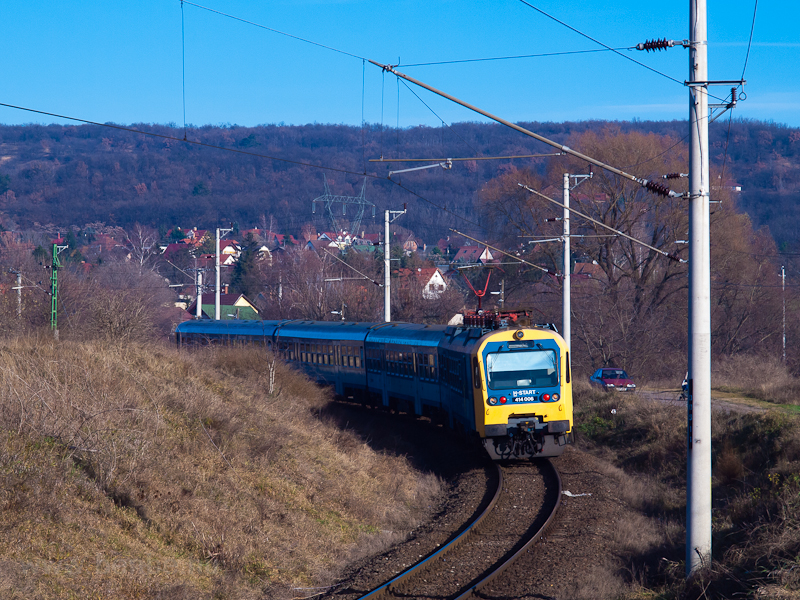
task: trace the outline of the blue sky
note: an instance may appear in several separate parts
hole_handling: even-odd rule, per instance
[[[621,50],[622,54],[649,65],[657,74],[611,51],[519,59],[420,66],[411,64],[495,57],[597,50],[602,47],[516,0],[441,0],[437,2],[332,0],[300,0],[292,1],[198,0],[197,4],[340,50],[335,52],[184,3],[186,121],[192,125],[340,123],[358,125],[363,121],[401,127],[482,120],[479,116],[416,87],[420,100],[403,84],[394,78],[361,58],[401,64],[399,70],[511,121],[687,119],[688,93],[682,83],[688,76],[688,52],[681,47],[658,53]],[[180,0],[84,0],[80,2],[5,0],[0,5],[0,53],[3,57],[0,102],[102,122],[184,124]],[[800,1],[760,0],[745,78],[747,99],[740,103],[733,116],[800,126]],[[687,39],[689,1],[528,0],[533,5],[608,46],[623,49],[652,38]],[[710,79],[736,80],[742,77],[755,0],[708,0]],[[0,106],[0,124],[64,121]],[[730,89],[720,86],[711,92],[725,98]]]

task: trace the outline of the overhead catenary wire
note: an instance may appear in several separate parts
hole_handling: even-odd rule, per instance
[[[476,222],[469,219],[434,202],[402,184],[385,176],[380,176],[376,174],[366,174],[362,172],[293,160],[235,148],[231,148],[178,137],[141,130],[112,123],[102,123],[85,119],[0,102],[0,106],[87,124],[163,139],[181,142],[202,147],[288,163],[306,167],[366,177],[376,180],[389,182],[436,208],[482,230],[484,227]]]
[[[755,0],[754,4],[753,19],[752,17],[751,28],[748,43],[741,79],[744,80],[749,58],[751,48],[755,25],[757,12],[758,0]]]
[[[210,12],[247,24],[287,37],[325,49],[358,59],[364,60],[364,57],[330,46],[273,28],[227,13],[185,0],[181,0],[181,2],[195,7]]]
[[[493,61],[533,58],[561,56],[623,50],[634,50],[635,46],[630,47],[608,48],[557,52],[533,54],[496,57],[488,57],[472,59],[457,59],[453,60],[419,63],[410,63],[404,64],[400,63],[396,66],[405,68],[409,67],[432,66]]]
[[[684,82],[672,77],[626,55],[596,39],[537,7],[525,0],[518,0],[523,4],[576,33],[603,47],[605,49],[613,52],[629,60],[642,67],[683,86]]]
[[[549,274],[558,276],[558,274],[544,267],[537,265],[508,252],[502,250],[484,241],[472,237],[451,227],[450,231],[477,243],[482,246],[486,246],[486,247],[502,254],[517,261]]]
[[[452,128],[450,124],[445,122],[413,89],[409,87],[405,81],[402,81],[403,85],[435,116],[445,125],[468,147],[475,153],[479,152],[474,148],[461,136]],[[397,81],[400,82],[402,78],[397,78]]]
[[[450,161],[454,162],[459,161],[499,160],[506,160],[528,158],[550,157],[563,155],[563,153],[549,153],[545,154],[514,155],[502,156],[476,157],[444,158],[388,158],[382,157],[378,159],[369,159],[369,162],[437,162]]]
[[[362,276],[362,278],[367,280],[379,287],[383,287],[383,284],[377,281],[366,275],[350,265],[345,261],[324,249],[322,250],[328,255],[340,262],[347,267]]]
[[[186,89],[185,66],[185,35],[184,12],[184,0],[181,0],[181,31],[182,53],[182,90],[183,112],[184,140],[188,139],[187,138],[186,111]]]
[[[650,245],[608,225],[601,222],[571,207],[568,207],[562,203],[547,196],[535,190],[524,184],[518,183],[519,186],[543,199],[544,199],[579,216],[592,222],[599,226],[609,230],[616,234],[666,257],[674,261],[684,263],[689,262],[673,254],[671,254],[663,250]]]
[[[655,193],[666,196],[677,197],[681,195],[670,190],[662,184],[637,177],[613,166],[576,151],[567,146],[554,141],[468,103],[396,70],[393,65],[387,65],[379,63],[370,59],[371,63],[379,67],[385,72],[390,72],[406,80],[486,117],[555,148],[564,153],[575,157],[637,183]]]

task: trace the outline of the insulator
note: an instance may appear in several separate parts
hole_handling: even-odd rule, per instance
[[[687,174],[679,173],[670,173],[663,175],[664,180],[665,179],[676,179],[684,177],[688,177],[688,175]]]
[[[737,89],[738,88],[735,87],[731,88],[731,105],[735,105],[737,101]]]
[[[673,41],[664,38],[660,39],[648,40],[644,43],[638,43],[636,47],[638,50],[655,51],[659,50],[664,50],[674,45]]]
[[[647,181],[644,187],[650,191],[656,194],[666,197],[670,195],[670,189],[666,185],[653,181]]]

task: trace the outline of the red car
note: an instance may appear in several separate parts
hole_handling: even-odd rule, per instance
[[[631,392],[636,392],[636,386],[624,370],[612,367],[606,367],[597,370],[590,378],[590,383],[606,391]]]

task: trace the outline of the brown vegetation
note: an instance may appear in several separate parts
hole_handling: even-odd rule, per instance
[[[416,507],[426,506],[439,489],[439,479],[415,471],[405,458],[375,452],[359,437],[320,416],[327,397],[316,386],[278,362],[274,392],[268,394],[271,359],[263,353],[225,350],[187,355],[153,346],[64,342],[60,344],[30,339],[2,342],[0,358],[0,594],[5,598],[254,598],[278,586],[309,586],[339,567],[345,558],[368,540],[373,550],[413,527]]]
[[[571,301],[572,363],[578,372],[588,373],[605,366],[623,367],[640,380],[666,378],[680,380],[686,370],[688,315],[688,265],[664,256],[688,259],[688,234],[688,218],[684,199],[647,192],[639,184],[601,170],[571,192],[570,207],[595,220],[590,221],[575,213],[571,215],[572,257],[585,274],[572,277]],[[775,245],[767,229],[756,230],[748,216],[740,211],[728,186],[715,186],[711,218],[712,351],[718,356],[780,354],[782,297],[779,278],[781,265]],[[518,186],[522,182],[561,203],[563,172],[586,173],[586,164],[570,160],[552,164],[545,178],[528,169],[510,169],[484,185],[478,193],[487,222],[508,248],[519,244],[519,238],[559,238],[563,224],[552,222],[563,210]],[[636,174],[650,180],[660,180],[662,174],[686,171],[686,149],[677,138],[608,127],[574,136],[569,145],[613,165],[636,165]],[[545,318],[559,323],[562,292],[561,279],[535,273],[526,277],[513,274],[506,288],[509,303],[537,306]],[[560,273],[563,269],[562,244],[541,243],[521,249],[530,261]],[[789,336],[797,336],[797,296],[791,289],[786,295]],[[669,186],[678,193],[686,190],[686,179],[672,179]],[[661,251],[654,251],[614,233],[619,230]],[[796,346],[788,346],[788,361],[797,370]]]
[[[730,598],[736,595],[754,594],[758,597],[779,597],[800,592],[797,557],[800,552],[800,521],[796,516],[800,503],[800,419],[781,412],[753,413],[730,413],[715,411],[713,415],[713,542],[714,562],[698,581],[688,585],[684,580],[684,546],[686,459],[686,415],[684,409],[642,399],[635,395],[606,394],[579,383],[575,388],[576,424],[580,445],[607,458],[640,481],[640,486],[627,486],[630,503],[659,524],[661,542],[643,552],[631,552],[624,557],[630,576],[637,575],[642,594],[668,598]],[[743,362],[739,360],[737,372],[743,371]],[[797,381],[789,381],[785,386],[797,386]],[[750,389],[754,396],[762,391]]]

